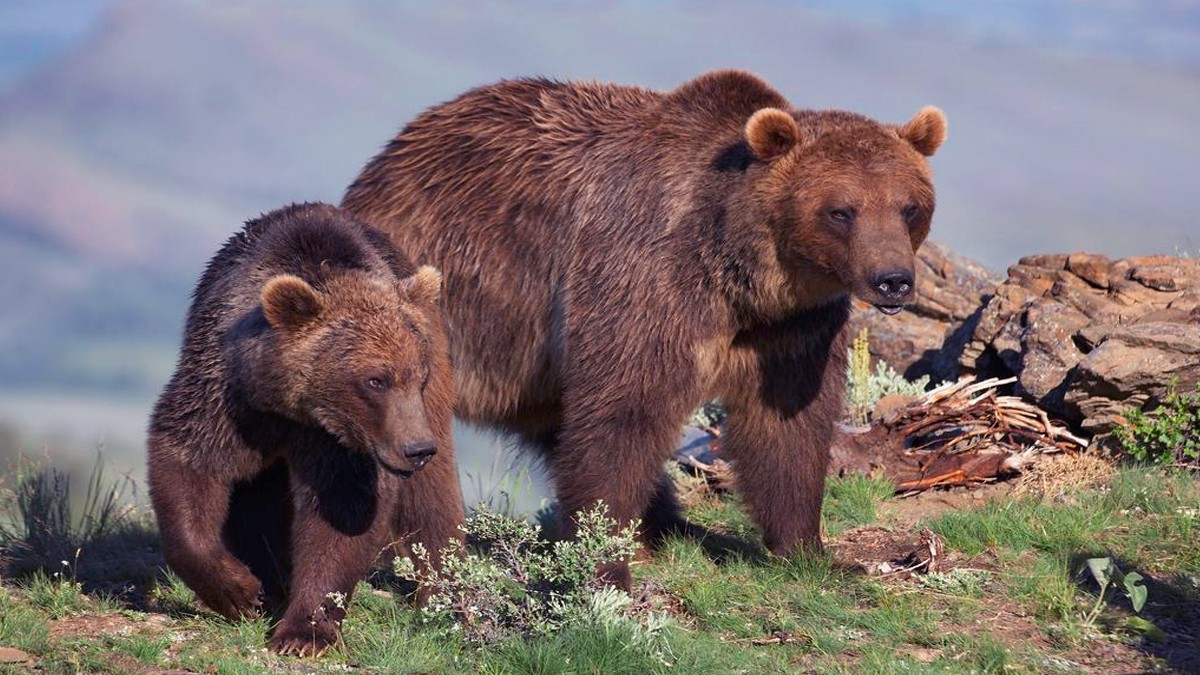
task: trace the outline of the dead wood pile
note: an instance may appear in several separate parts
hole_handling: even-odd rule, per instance
[[[1017,473],[1040,455],[1083,451],[1088,441],[1073,434],[1063,425],[1052,421],[1044,411],[1018,397],[998,393],[1001,388],[1014,382],[1015,378],[975,381],[969,378],[937,387],[921,396],[880,402],[869,427],[841,427],[831,450],[830,475],[861,474],[881,475],[891,480],[899,493],[991,481]],[[700,452],[679,450],[676,456],[681,466],[719,488],[731,487],[734,470],[721,455],[719,430],[709,429],[711,437]]]

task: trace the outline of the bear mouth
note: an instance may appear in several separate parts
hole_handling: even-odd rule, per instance
[[[875,304],[875,307],[885,314],[891,316],[899,313],[905,306],[902,305]]]
[[[372,454],[374,455],[377,464],[390,473],[405,478],[409,478],[414,474],[415,470],[402,468],[393,465],[386,461],[381,454],[377,450],[373,450]]]

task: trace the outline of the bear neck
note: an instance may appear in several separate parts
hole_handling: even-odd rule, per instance
[[[716,290],[717,302],[734,331],[746,330],[786,321],[810,310],[844,300],[850,291],[833,272],[825,270],[803,257],[785,256],[782,250],[784,228],[789,227],[755,202],[747,186],[756,179],[751,170],[739,181],[714,181],[693,195],[693,206],[683,245],[692,264],[701,271],[703,278],[700,286]]]

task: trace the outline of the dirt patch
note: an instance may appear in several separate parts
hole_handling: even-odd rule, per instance
[[[836,565],[863,573],[897,579],[907,579],[914,575],[946,571],[954,567],[961,557],[948,555],[940,538],[927,528],[920,531],[890,529],[876,526],[867,526],[849,530],[827,542],[827,547],[833,554]]]
[[[169,622],[167,616],[152,614],[141,620],[136,620],[124,615],[117,614],[90,615],[86,614],[61,618],[50,622],[50,635],[52,639],[75,638],[92,639],[105,636],[117,636],[159,631],[165,628]]]
[[[945,623],[940,626],[946,635],[961,634],[967,637],[985,635],[1011,652],[1037,652],[1042,660],[1039,665],[1047,671],[1103,673],[1132,673],[1155,672],[1154,652],[1107,636],[1079,644],[1056,644],[1035,618],[1018,605],[995,594],[984,593],[976,601],[982,606],[970,629],[961,624]],[[838,564],[874,576],[899,588],[922,588],[927,582],[921,579],[931,571],[952,578],[957,569],[962,574],[987,574],[998,570],[998,564],[990,554],[968,557],[952,551],[946,553],[938,547],[936,536],[928,530],[897,529],[869,526],[850,530],[827,542]],[[929,663],[941,657],[953,657],[943,649],[912,645],[900,652],[918,662]],[[1189,662],[1178,655],[1157,654],[1175,664]]]
[[[155,634],[164,632],[172,627],[173,623],[169,617],[161,614],[148,614],[141,618],[133,618],[126,615],[113,613],[109,614],[86,614],[61,618],[50,622],[50,637],[56,642],[87,641],[138,634]],[[172,669],[142,663],[129,655],[111,652],[105,658],[112,671],[137,675],[181,675],[192,671]]]
[[[695,617],[691,614],[682,600],[669,592],[662,584],[656,581],[646,580],[634,589],[631,594],[633,602],[630,609],[636,615],[642,616],[652,613],[665,613],[686,627],[695,628]]]
[[[1011,496],[1016,486],[1012,480],[977,484],[969,487],[937,488],[895,497],[887,500],[880,505],[879,510],[881,518],[901,526],[909,526],[931,520],[949,511],[961,511],[979,507],[990,501],[995,501]]]

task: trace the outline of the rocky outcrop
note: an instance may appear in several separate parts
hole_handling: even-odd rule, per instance
[[[1120,413],[1132,406],[1149,407],[1158,402],[1172,382],[1190,389],[1200,380],[1200,260],[1160,256],[1111,260],[1099,254],[1026,256],[1008,270],[1008,277],[981,309],[956,361],[965,371],[985,375],[1016,375],[1018,392],[1036,401],[1040,407],[1095,434],[1110,430]]]
[[[917,256],[917,297],[915,303],[896,316],[886,316],[865,303],[856,300],[851,322],[851,332],[856,335],[863,327],[868,328],[869,349],[873,357],[883,360],[910,379],[932,374],[937,379],[944,379],[956,369],[956,355],[948,358],[943,355],[943,345],[964,322],[969,322],[987,296],[1004,278],[981,265],[952,251],[942,244],[930,241],[923,245]]]

